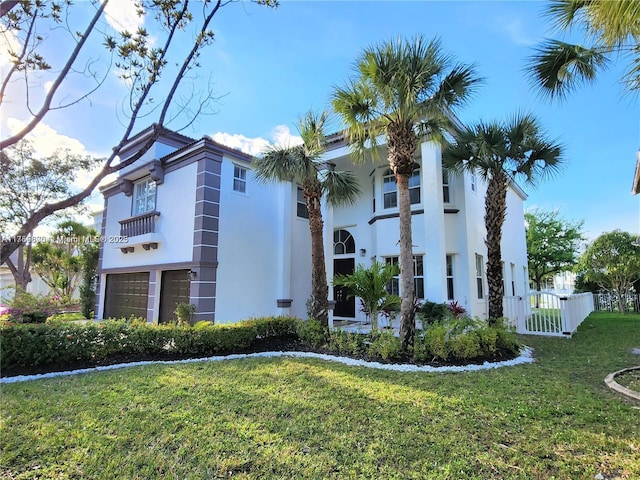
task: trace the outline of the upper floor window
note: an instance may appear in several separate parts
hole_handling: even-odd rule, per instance
[[[478,191],[477,190],[477,181],[476,176],[474,172],[472,172],[470,176],[470,180],[471,190],[474,192]]]
[[[387,169],[384,174],[383,179],[383,204],[385,209],[389,208],[393,208],[397,207],[397,186],[395,176],[391,170]]]
[[[302,188],[298,187],[297,190],[297,217],[309,219],[309,215],[304,194]]]
[[[372,175],[372,207],[374,214],[376,210],[376,192],[375,175]]]
[[[397,195],[397,186],[395,176],[391,169],[387,169],[383,176],[383,205],[385,209],[391,208],[395,208],[398,206]],[[414,163],[414,168],[408,180],[409,194],[411,204],[417,204],[421,202],[420,173],[420,166],[416,163]]]
[[[420,203],[421,190],[420,187],[420,166],[416,163],[414,163],[414,168],[412,173],[408,180],[409,188],[410,204],[416,204]]]
[[[148,179],[134,183],[133,204],[133,215],[138,215],[155,210],[156,202],[156,184],[152,179]]]
[[[247,173],[247,169],[238,165],[234,165],[233,190],[234,191],[242,193],[246,193],[246,187],[247,179],[246,181]]]
[[[451,192],[449,180],[449,175],[447,171],[443,169],[442,172],[443,195],[443,201],[446,205],[447,204],[451,203]]]

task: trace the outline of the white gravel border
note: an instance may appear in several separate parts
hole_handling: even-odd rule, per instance
[[[125,363],[66,371],[32,375],[28,375],[0,378],[0,383],[13,383],[50,378],[75,375],[79,374],[155,364],[172,365],[208,361],[221,361],[251,358],[265,358],[284,357],[313,358],[342,363],[346,365],[357,366],[403,372],[423,372],[432,373],[476,371],[530,363],[534,363],[533,349],[525,346],[517,358],[498,362],[485,362],[479,365],[475,364],[460,366],[444,366],[438,367],[428,366],[420,366],[409,364],[385,364],[349,358],[309,352],[288,352],[277,351],[246,354],[232,354],[232,355],[169,361],[145,361]]]

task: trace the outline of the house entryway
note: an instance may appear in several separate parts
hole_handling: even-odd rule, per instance
[[[333,251],[334,255],[333,271],[334,275],[348,275],[353,274],[355,267],[355,241],[350,232],[344,229],[339,229],[334,231]],[[347,288],[335,286],[333,289],[333,298],[336,303],[334,309],[334,317],[351,319],[349,318],[355,318],[355,304],[356,300],[354,297],[348,298],[349,291]]]
[[[175,319],[174,312],[178,303],[189,303],[190,299],[190,287],[189,270],[171,270],[162,272],[160,302],[159,323],[166,323]]]
[[[348,298],[349,290],[345,287],[335,286],[333,291],[334,299],[336,303],[334,309],[334,316],[336,317],[355,318],[355,297]],[[342,274],[347,275],[354,273],[355,263],[355,258],[344,258],[342,259],[334,259],[334,275]]]

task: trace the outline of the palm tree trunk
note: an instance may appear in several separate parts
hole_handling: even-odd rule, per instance
[[[402,173],[396,173],[396,179],[398,191],[400,234],[400,269],[401,286],[400,335],[402,348],[406,350],[408,346],[412,344],[415,331],[414,288],[414,280],[412,246],[411,212],[409,190],[408,185],[409,175]]]
[[[304,190],[309,217],[309,225],[311,237],[312,275],[312,287],[310,313],[313,318],[319,321],[323,326],[328,327],[328,289],[324,251],[323,230],[323,221],[321,209],[321,190],[318,182],[309,189]]]
[[[489,302],[489,324],[495,323],[496,319],[503,317],[503,304],[504,288],[501,249],[502,228],[506,217],[506,204],[507,182],[506,174],[501,170],[494,173],[488,184],[485,202],[485,222],[487,233],[485,243],[487,247],[487,275]]]

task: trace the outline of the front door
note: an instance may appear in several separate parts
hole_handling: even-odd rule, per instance
[[[349,294],[349,290],[347,288],[339,286],[335,286],[333,291],[334,299],[336,302],[334,310],[334,317],[340,317],[355,318],[355,297],[347,298]],[[345,258],[343,259],[334,259],[334,275],[342,274],[343,275],[348,275],[353,274],[355,265],[355,258]]]

